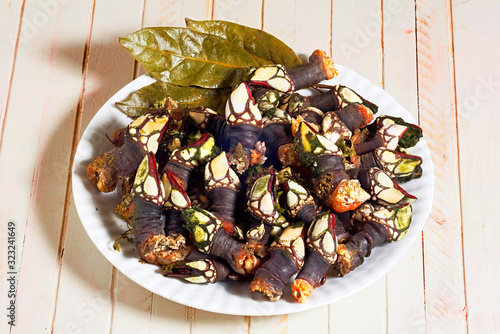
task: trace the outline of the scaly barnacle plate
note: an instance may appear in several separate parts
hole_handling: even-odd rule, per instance
[[[421,178],[406,183],[402,186],[410,193],[418,197],[418,201],[413,205],[413,219],[408,234],[399,241],[375,248],[364,264],[343,278],[330,277],[324,286],[316,290],[306,304],[299,304],[292,298],[289,287],[279,302],[270,302],[257,293],[250,293],[248,288],[249,282],[227,282],[210,285],[196,285],[177,279],[163,277],[160,267],[140,263],[133,245],[123,240],[121,252],[114,251],[112,246],[115,239],[127,229],[126,224],[114,214],[114,207],[120,200],[120,191],[107,194],[100,193],[88,180],[85,173],[86,167],[95,157],[113,147],[105,135],[111,136],[114,130],[125,126],[131,121],[114,106],[114,102],[123,100],[134,91],[155,81],[150,76],[143,75],[127,85],[106,102],[92,120],[83,134],[76,153],[73,170],[73,191],[76,207],[83,225],[95,245],[110,262],[125,275],[143,287],[165,298],[191,307],[219,313],[241,315],[272,315],[292,313],[311,309],[337,301],[366,287],[386,273],[411,246],[419,236],[428,217],[432,204],[434,184],[434,173],[429,149],[424,138],[409,151],[423,158],[423,174]],[[355,72],[338,64],[339,76],[323,83],[333,85],[341,83],[355,90],[362,96],[378,105],[379,109],[378,115],[386,114],[401,117],[410,122],[416,123],[412,116],[386,92]]]

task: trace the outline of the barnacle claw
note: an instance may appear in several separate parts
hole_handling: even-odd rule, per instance
[[[129,124],[123,135],[123,142],[121,146],[116,148],[97,157],[88,166],[86,172],[88,178],[101,192],[110,192],[114,190],[121,179],[125,179],[133,176],[138,166],[148,152],[155,154],[170,118],[168,115],[155,116],[147,114],[140,117]]]
[[[181,149],[174,152],[173,153],[170,159],[172,161],[187,167],[193,169],[203,166],[214,156],[215,152],[214,150],[215,146],[215,142],[214,137],[210,134],[203,134],[198,140],[191,144]]]
[[[334,60],[326,56],[325,52],[321,50],[315,50],[309,58],[309,63],[303,66],[293,70],[289,70],[282,65],[272,65],[259,68],[254,72],[250,80],[252,84],[258,85],[273,89],[286,93],[305,88],[318,83],[324,80],[337,76],[338,72],[334,67]]]
[[[260,262],[256,259],[251,250],[248,249],[229,236],[222,226],[222,222],[210,212],[196,207],[185,209],[182,213],[182,217],[185,222],[185,227],[190,231],[196,246],[201,252],[221,257],[239,274],[253,273],[256,267]]]
[[[256,291],[267,297],[272,301],[278,301],[283,293],[284,286],[295,273],[301,268],[304,263],[305,252],[304,237],[305,231],[304,224],[299,223],[285,229],[282,233],[271,246],[270,251],[271,256],[269,260],[264,263],[262,267],[258,269],[253,280],[250,285],[250,289],[252,292]]]
[[[164,267],[164,276],[171,277],[177,277],[182,278],[192,283],[204,284],[207,283],[214,283],[226,279],[229,275],[229,270],[226,265],[218,261],[211,259],[200,259],[202,260],[190,261],[185,261],[174,263]]]

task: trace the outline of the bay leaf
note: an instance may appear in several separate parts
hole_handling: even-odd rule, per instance
[[[245,67],[262,65],[247,52],[224,38],[217,36],[194,31],[186,28],[164,27],[155,27],[142,29],[120,39],[120,42],[145,68],[154,78],[174,85],[187,86],[197,86],[207,88],[221,88],[230,87],[240,82],[242,75],[246,72]]]
[[[302,66],[302,62],[295,52],[283,42],[274,36],[264,31],[235,23],[224,21],[213,20],[197,21],[186,18],[186,25],[188,29],[199,32],[218,36],[227,40],[248,52],[260,65],[271,64],[282,64],[289,68],[294,68]]]
[[[210,108],[223,114],[226,102],[231,93],[231,88],[213,89],[194,87],[177,86],[160,81],[155,82],[136,91],[123,101],[115,103],[116,107],[130,117],[135,118],[140,116],[147,112],[156,102],[161,101],[168,96],[179,102],[180,106],[185,107],[195,107],[202,106]]]

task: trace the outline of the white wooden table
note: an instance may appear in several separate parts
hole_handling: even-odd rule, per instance
[[[500,258],[499,254],[500,226],[497,215],[500,178],[495,174],[499,168],[500,72],[497,60],[500,53],[500,2],[492,0],[286,0],[187,0],[181,1],[139,0],[1,0],[0,7],[0,149],[1,322],[1,333],[373,333],[500,333]],[[331,53],[336,61],[351,68],[386,89],[420,122],[432,152],[436,178],[433,209],[420,239],[389,273],[361,292],[335,303],[307,312],[281,316],[251,317],[221,315],[189,308],[154,295],[123,276],[100,254],[85,232],[77,215],[71,192],[71,172],[72,160],[81,134],[101,105],[125,84],[144,72],[118,43],[118,38],[146,26],[168,25],[184,26],[184,17],[196,19],[224,19],[263,29],[277,36],[299,53],[308,54],[317,47]],[[16,270],[15,326],[8,326],[9,288],[7,260],[8,222],[16,224]]]

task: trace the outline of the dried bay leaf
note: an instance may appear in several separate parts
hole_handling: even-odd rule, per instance
[[[120,102],[115,103],[116,107],[130,117],[135,118],[144,114],[157,102],[163,100],[167,96],[179,102],[180,106],[185,107],[195,107],[202,106],[210,108],[223,114],[227,99],[231,93],[231,88],[217,89],[211,89],[195,87],[190,87],[178,86],[159,81],[153,83],[140,89],[133,93],[126,99]]]
[[[185,28],[165,27],[155,27],[142,29],[120,39],[120,42],[146,69],[154,78],[174,85],[185,86],[197,86],[205,88],[221,88],[230,87],[238,83],[246,72],[246,67],[262,65],[247,52],[234,44],[223,38],[190,30]]]
[[[252,28],[235,23],[224,21],[211,20],[201,21],[197,21],[186,18],[186,25],[188,29],[199,32],[218,36],[227,40],[248,52],[260,65],[271,64],[282,64],[289,68],[295,68],[303,65],[300,59],[293,50],[280,40],[272,35],[264,31]]]

